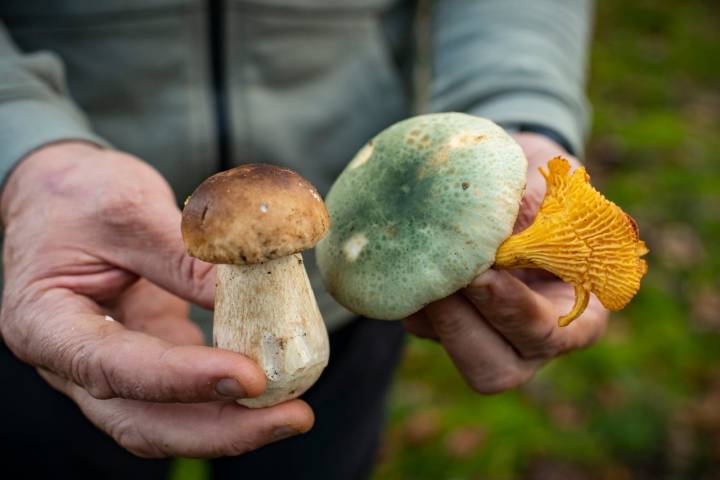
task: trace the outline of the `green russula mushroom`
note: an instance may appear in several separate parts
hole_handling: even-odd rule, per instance
[[[326,286],[339,302],[356,313],[379,319],[402,319],[433,301],[444,297],[467,285],[474,277],[492,265],[499,245],[511,234],[525,186],[527,163],[520,146],[501,128],[488,120],[458,113],[419,116],[395,124],[378,135],[362,148],[336,181],[326,199],[332,225],[330,232],[317,246],[318,264]]]
[[[378,319],[403,319],[433,301],[446,297],[469,284],[475,276],[490,268],[542,268],[575,287],[576,301],[571,311],[558,319],[559,326],[566,326],[583,312],[593,292],[605,307],[614,311],[624,307],[636,293],[648,266],[641,257],[648,252],[634,220],[592,187],[584,167],[571,172],[569,163],[560,157],[549,160],[547,170],[540,169],[547,182],[547,192],[534,223],[520,233],[511,236],[525,187],[527,164],[522,150],[506,132],[487,119],[456,113],[416,116],[387,128],[364,146],[338,178],[325,200],[333,227],[317,247],[317,261],[327,289],[340,303],[356,313]]]

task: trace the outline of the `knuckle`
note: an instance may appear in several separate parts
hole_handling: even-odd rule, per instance
[[[76,348],[70,359],[70,370],[72,379],[81,386],[94,398],[103,400],[112,398],[116,396],[111,386],[107,375],[103,366],[102,360],[98,358],[97,349],[90,344],[85,343]]]
[[[545,340],[541,339],[534,345],[526,348],[519,352],[522,359],[531,361],[536,360],[544,360],[556,357],[565,351],[564,342],[560,340],[556,340],[551,338]]]
[[[536,333],[537,344],[543,349],[550,349],[555,348],[554,343],[558,332],[558,328],[554,322],[552,325],[539,329]]]
[[[99,338],[95,337],[84,341],[79,341],[73,346],[68,348],[68,353],[70,369],[70,375],[74,382],[82,386],[92,397],[102,400],[113,398],[118,396],[113,386],[111,372],[108,371],[108,367],[103,354],[106,349],[100,348],[100,343],[105,341],[109,334],[102,334]]]
[[[144,197],[142,190],[129,188],[121,189],[106,189],[110,193],[101,195],[96,206],[96,214],[103,224],[117,228],[131,230],[136,227],[141,222]]]
[[[130,417],[119,415],[109,421],[107,427],[107,431],[119,446],[137,456],[144,458],[164,458],[169,456],[170,454],[148,440],[141,430]]]
[[[462,332],[467,328],[462,319],[455,311],[444,311],[439,314],[433,315],[431,322],[432,327],[435,333],[441,338],[451,337],[455,335],[461,335],[457,332]]]
[[[548,326],[547,325],[537,326],[529,331],[523,340],[516,347],[519,356],[524,360],[532,361],[537,360],[544,360],[555,357],[564,352],[566,347],[567,337],[554,323]]]
[[[244,454],[259,448],[260,445],[256,442],[246,437],[241,438],[237,438],[232,440],[219,452],[219,456],[232,456]]]
[[[141,435],[138,434],[137,429],[133,428],[129,428],[123,425],[112,427],[111,435],[115,440],[118,445],[134,454],[141,456],[144,456],[146,448],[147,447]]]

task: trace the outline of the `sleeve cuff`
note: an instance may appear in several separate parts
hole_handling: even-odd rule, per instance
[[[0,161],[0,184],[4,184],[6,177],[19,161],[33,151],[47,144],[65,140],[81,140],[93,143],[102,147],[110,147],[106,141],[93,133],[84,117],[74,108],[63,101],[51,102],[44,100],[24,99],[5,103],[0,106]]]
[[[588,114],[589,106],[585,105],[577,111],[558,98],[542,94],[529,92],[520,92],[506,95],[500,95],[489,99],[469,109],[468,113],[488,118],[505,127],[533,126],[557,133],[564,139],[571,152],[578,156],[582,156],[584,149],[585,134],[588,127]],[[584,120],[578,123],[578,118]]]

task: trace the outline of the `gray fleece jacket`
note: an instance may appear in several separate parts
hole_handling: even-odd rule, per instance
[[[2,0],[0,12],[0,181],[29,151],[63,139],[81,139],[132,153],[154,165],[168,180],[182,200],[207,176],[238,163],[259,162],[281,165],[297,170],[324,193],[364,141],[390,124],[420,111],[460,111],[485,116],[509,127],[539,127],[556,133],[578,154],[588,127],[588,106],[583,92],[592,9],[592,0],[438,0],[426,3],[409,0]],[[328,327],[336,327],[352,317],[326,294],[313,267],[310,273]],[[430,77],[419,85],[416,79]]]

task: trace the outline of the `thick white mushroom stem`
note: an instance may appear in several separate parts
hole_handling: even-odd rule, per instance
[[[274,405],[299,396],[312,386],[328,363],[329,353],[328,335],[307,276],[301,255],[295,254],[258,264],[238,265],[218,265],[213,336],[215,346],[244,354],[255,361],[263,368],[268,380],[266,392],[258,397],[238,400],[244,407],[259,408]]]

